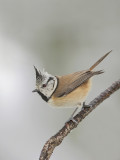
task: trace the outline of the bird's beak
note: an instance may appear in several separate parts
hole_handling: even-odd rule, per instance
[[[39,90],[35,89],[31,92],[39,92],[37,91]]]

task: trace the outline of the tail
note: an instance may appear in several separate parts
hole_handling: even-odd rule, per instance
[[[89,68],[90,71],[94,69],[106,56],[111,52],[112,52],[112,50],[110,51],[103,56],[93,65]]]
[[[98,70],[100,71],[92,71],[93,73],[92,72],[93,76],[96,75],[104,73],[104,71],[102,70]]]

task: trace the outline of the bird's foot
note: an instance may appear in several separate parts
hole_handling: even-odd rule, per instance
[[[85,108],[90,108],[92,106],[90,105],[86,105],[84,101],[83,103],[82,110],[87,109]]]

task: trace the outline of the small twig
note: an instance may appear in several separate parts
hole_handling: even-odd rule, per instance
[[[56,146],[60,145],[64,138],[69,134],[72,129],[76,128],[78,124],[75,123],[70,120],[67,124],[64,125],[62,129],[48,140],[45,144],[41,152],[41,154],[39,160],[49,160],[50,156],[52,155],[53,151],[54,150]],[[92,111],[101,103],[106,99],[112,94],[120,88],[120,80],[119,80],[115,82],[110,86],[110,87],[103,92],[97,97],[88,104],[92,107],[88,108],[86,108],[82,110],[74,117],[75,121],[77,121],[79,123]]]

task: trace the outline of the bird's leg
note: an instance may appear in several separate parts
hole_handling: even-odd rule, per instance
[[[72,114],[71,113],[71,118],[73,118],[74,114],[75,114],[79,107],[76,107]]]
[[[80,107],[76,107],[74,111],[71,115],[67,122],[66,123],[70,121],[71,119],[74,123],[78,124],[78,123],[74,118],[73,119],[74,115],[78,109]]]

